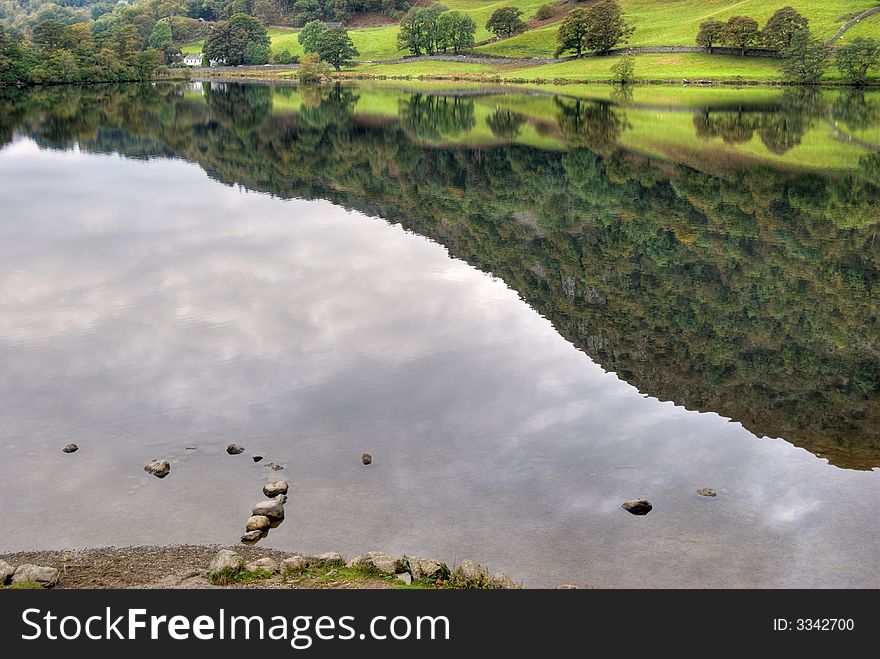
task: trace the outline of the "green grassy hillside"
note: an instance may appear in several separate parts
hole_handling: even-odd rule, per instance
[[[748,15],[756,19],[762,26],[775,10],[786,5],[792,6],[810,20],[811,30],[820,37],[829,38],[835,31],[856,14],[878,4],[878,0],[781,0],[774,2],[758,0],[618,0],[635,30],[628,44],[640,46],[663,45],[695,45],[695,36],[701,22],[710,18],[725,20],[735,15]],[[482,46],[478,50],[491,54],[522,57],[548,57],[555,51],[557,25],[550,25],[543,28],[526,32],[509,39]],[[869,20],[857,28],[868,36],[880,37],[880,19],[871,26]]]
[[[734,15],[750,15],[762,24],[779,7],[789,4],[809,18],[812,31],[827,39],[845,22],[862,11],[877,4],[880,0],[780,0],[773,3],[759,0],[619,0],[635,30],[629,44],[638,46],[667,45],[692,45],[700,22],[712,17],[724,20]],[[779,76],[775,62],[761,58],[710,56],[695,54],[642,55],[637,58],[637,75],[657,80],[675,80],[705,78],[721,80],[773,80]],[[369,61],[398,58],[407,53],[397,49],[398,26],[351,29],[350,34],[360,53],[360,72],[378,75],[417,76],[443,74],[515,74],[505,65],[456,64],[431,62],[394,65],[369,65]],[[552,24],[503,40],[490,42],[476,48],[477,53],[526,58],[551,56],[555,49],[558,24]],[[533,68],[520,72],[519,77],[595,81],[608,79],[613,58],[598,58]],[[484,41],[493,36],[485,30],[485,22],[498,7],[517,6],[528,20],[546,0],[446,0],[444,6],[469,13],[478,25],[477,41]],[[297,40],[298,30],[289,28],[273,28],[269,30],[274,53],[283,50],[302,56],[302,48]],[[880,15],[874,15],[848,31],[839,43],[844,43],[858,36],[880,38]],[[203,42],[196,42],[183,47],[185,53],[200,52]],[[829,80],[837,76],[833,68],[828,75]],[[586,5],[572,2],[570,8]]]

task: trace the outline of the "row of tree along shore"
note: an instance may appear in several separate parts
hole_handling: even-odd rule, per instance
[[[171,21],[166,17],[152,21],[120,21],[105,30],[85,23],[66,24],[51,17],[38,23],[27,33],[12,35],[0,28],[0,84],[80,83],[143,80],[169,75],[167,68],[182,65],[182,55],[174,40]],[[710,55],[719,45],[745,56],[757,50],[778,58],[782,81],[816,85],[834,63],[844,83],[863,86],[869,79],[869,71],[880,64],[880,46],[875,39],[858,38],[836,49],[811,35],[808,19],[790,7],[782,7],[771,16],[761,30],[757,21],[747,16],[733,16],[725,22],[712,18],[702,22],[694,41]],[[243,11],[211,25],[206,36],[201,65],[221,64],[227,66],[301,63],[301,81],[315,81],[326,77],[330,66],[339,71],[360,55],[345,26],[314,20],[307,22],[297,36],[305,54],[303,61],[285,49],[274,53],[265,23]],[[476,23],[469,15],[437,5],[411,8],[401,20],[396,45],[413,56],[469,53],[475,46]],[[601,0],[590,7],[571,10],[559,24],[554,59],[565,55],[608,54],[626,44],[634,31],[616,0]],[[494,10],[485,27],[500,39],[512,37],[526,29],[521,10],[510,6]],[[637,80],[633,56],[627,54],[611,68],[612,79],[620,84]]]

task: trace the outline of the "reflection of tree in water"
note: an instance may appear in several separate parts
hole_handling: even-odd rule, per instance
[[[633,89],[632,85],[626,84],[615,84],[611,93],[611,98],[615,103],[623,105],[631,103],[633,99]]]
[[[305,124],[317,128],[325,127],[330,125],[348,123],[360,96],[350,87],[344,87],[340,85],[329,87],[321,85],[305,85],[301,87],[303,102],[300,112],[300,118]]]
[[[721,138],[724,142],[734,144],[747,142],[752,139],[756,131],[763,144],[769,151],[778,155],[782,155],[801,143],[802,138],[812,125],[814,118],[823,115],[824,107],[821,97],[814,89],[788,89],[781,95],[778,107],[771,110],[751,111],[740,108],[732,111],[716,111],[705,109],[694,115],[693,122],[697,136],[704,139]]]
[[[520,131],[521,126],[526,122],[526,117],[520,114],[504,109],[497,109],[493,114],[486,119],[486,123],[494,135],[503,139],[513,139],[517,137]]]
[[[685,406],[732,417],[757,434],[786,438],[843,466],[880,467],[880,333],[877,309],[880,255],[872,240],[880,219],[880,154],[865,153],[857,169],[802,171],[783,166],[745,164],[730,168],[707,161],[701,169],[654,160],[621,148],[602,158],[592,149],[545,150],[513,144],[488,149],[459,142],[448,147],[420,143],[402,123],[364,124],[355,114],[346,122],[311,125],[300,114],[280,113],[246,130],[217,118],[214,108],[168,89],[160,99],[143,97],[132,85],[108,92],[100,86],[23,91],[6,117],[18,131],[79,141],[83,150],[142,154],[139,141],[170,145],[173,154],[202,164],[214,178],[285,197],[322,198],[380,216],[447,245],[451,254],[502,278],[573,343],[642,391]],[[811,94],[792,93],[779,104],[779,114],[802,112],[805,122],[831,116],[815,109]],[[582,119],[594,115],[565,101],[582,135],[597,131]],[[325,87],[327,107],[351,105]],[[790,121],[780,123],[782,133],[795,131]]]
[[[444,138],[452,138],[470,130],[475,126],[474,107],[474,100],[457,97],[453,97],[413,94],[410,98],[400,103],[399,114],[404,129],[417,138],[432,141],[438,141]]]
[[[621,134],[629,125],[624,114],[619,114],[609,103],[588,102],[578,99],[573,101],[554,98],[557,108],[556,119],[563,136],[574,145],[583,146],[600,155],[609,155],[617,149]]]
[[[847,89],[837,95],[831,108],[831,113],[833,120],[843,123],[848,131],[858,131],[868,129],[880,124],[880,105],[875,101],[867,101],[863,90],[857,89]]]
[[[749,113],[741,110],[728,112],[713,112],[707,109],[695,115],[693,121],[697,136],[706,139],[720,137],[725,143],[743,143],[751,140],[755,129],[760,123],[755,113]]]
[[[257,126],[264,121],[271,111],[272,105],[272,92],[271,87],[260,85],[220,84],[213,83],[208,86],[206,98],[208,105],[214,112],[217,118],[230,124],[239,129]]]

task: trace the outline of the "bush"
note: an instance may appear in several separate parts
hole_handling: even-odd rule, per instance
[[[534,16],[534,19],[541,21],[549,19],[553,16],[553,4],[546,4],[539,7]]]
[[[267,64],[271,57],[271,50],[269,46],[264,44],[260,44],[252,41],[247,44],[244,56],[244,64],[249,65],[258,65]]]
[[[299,62],[299,56],[293,55],[286,49],[281,51],[273,54],[271,59],[272,63],[277,64],[293,64]]]
[[[321,61],[320,56],[316,53],[307,53],[301,60],[298,75],[300,83],[317,83],[322,81],[329,73],[329,67],[325,62]]]

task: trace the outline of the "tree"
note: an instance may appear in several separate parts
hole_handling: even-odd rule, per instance
[[[149,46],[159,51],[163,50],[167,47],[172,45],[173,37],[171,28],[167,21],[160,21],[156,23],[148,41]]]
[[[35,26],[32,32],[32,37],[35,44],[47,50],[52,50],[64,47],[65,43],[64,36],[65,24],[53,19],[47,19]]]
[[[517,8],[511,7],[504,7],[494,11],[485,25],[486,29],[494,33],[498,38],[509,37],[521,31],[525,28],[525,24],[521,19],[523,12]]]
[[[707,48],[711,54],[715,44],[721,41],[725,28],[725,24],[718,20],[714,19],[710,19],[701,23],[699,31],[696,37],[696,42],[699,46]]]
[[[246,47],[244,55],[244,64],[249,65],[261,65],[269,62],[271,55],[271,50],[270,46],[252,41],[249,41]]]
[[[634,30],[624,19],[622,10],[615,0],[602,0],[588,10],[587,31],[584,40],[586,47],[590,50],[600,53],[606,53],[619,44],[626,42]]]
[[[221,21],[211,28],[203,50],[208,59],[232,66],[240,65],[245,63],[249,44],[255,44],[251,49],[251,57],[255,56],[258,47],[270,48],[270,41],[265,26],[254,18],[242,13],[236,13],[227,21]]]
[[[135,69],[138,80],[147,80],[152,78],[161,65],[161,56],[158,50],[153,48],[149,48],[145,50],[138,52],[135,57],[134,64]]]
[[[753,18],[746,16],[734,16],[729,19],[724,28],[722,36],[722,43],[740,49],[741,55],[745,55],[745,50],[750,46],[758,42],[760,38],[760,33],[758,28],[758,24]]]
[[[317,52],[317,44],[321,36],[326,29],[322,22],[317,20],[312,20],[305,25],[298,35],[298,42],[302,45],[305,52],[310,53]]]
[[[435,5],[427,8],[415,7],[409,11],[401,22],[397,40],[398,48],[409,50],[413,55],[417,56],[424,52],[432,56],[438,49],[443,47],[443,36],[438,25],[440,18],[444,11],[443,6]]]
[[[798,31],[808,29],[809,21],[790,6],[786,6],[776,11],[768,20],[762,33],[765,44],[776,49],[781,50],[790,46],[793,35]]]
[[[437,42],[440,48],[445,51],[450,46],[456,54],[466,49],[472,48],[475,43],[474,37],[476,29],[475,23],[471,17],[459,11],[449,11],[440,15],[437,21],[437,28],[439,35]]]
[[[321,34],[316,45],[318,54],[322,60],[330,64],[339,72],[341,66],[355,56],[359,55],[359,51],[354,45],[345,28],[341,27],[327,29]]]
[[[293,5],[294,14],[293,18],[295,23],[299,25],[305,25],[310,22],[315,21],[321,18],[323,11],[321,6],[318,0],[297,0]]]
[[[265,26],[258,20],[244,13],[235,13],[229,20],[230,25],[237,29],[245,31],[248,35],[248,40],[261,44],[270,46],[270,39]]]
[[[589,14],[587,9],[575,9],[570,12],[563,21],[557,33],[556,39],[558,44],[554,56],[558,57],[567,51],[571,50],[575,51],[576,57],[581,57],[585,47],[585,39],[589,25]]]
[[[798,30],[792,37],[791,44],[780,52],[782,59],[781,67],[783,78],[789,81],[810,84],[815,84],[822,76],[830,64],[831,47],[812,37],[808,30]]]
[[[630,55],[625,55],[618,60],[611,68],[612,80],[619,84],[627,84],[632,82],[635,78],[635,58]]]
[[[231,6],[231,10],[233,15],[238,13],[247,14],[251,14],[251,5],[250,0],[232,0]]]
[[[852,83],[858,86],[864,85],[867,80],[868,70],[873,66],[880,65],[880,45],[875,39],[858,37],[849,44],[837,48],[836,65],[842,77]]]
[[[282,16],[282,8],[279,0],[254,0],[252,12],[254,16],[267,25],[276,24]]]

